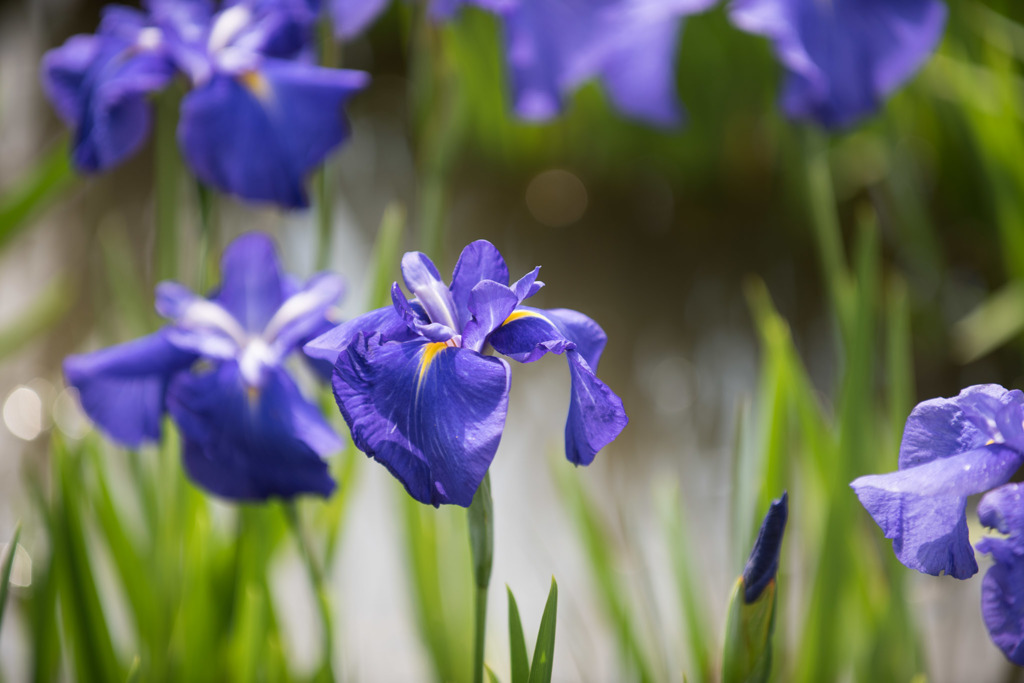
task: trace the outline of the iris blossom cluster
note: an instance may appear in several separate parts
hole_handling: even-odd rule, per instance
[[[129,448],[160,440],[163,415],[168,412],[182,433],[184,467],[193,481],[216,495],[236,500],[262,500],[308,493],[327,496],[336,488],[323,457],[339,450],[341,443],[316,406],[304,398],[283,363],[304,343],[334,326],[326,315],[342,293],[342,284],[336,275],[321,273],[302,283],[282,272],[273,243],[264,235],[253,233],[237,238],[223,253],[221,286],[205,299],[177,283],[161,282],[156,291],[156,310],[171,323],[154,334],[114,347],[65,359],[64,371],[68,384],[76,388],[85,413],[113,440]]]
[[[586,315],[567,309],[541,310],[523,304],[541,288],[537,268],[511,285],[505,260],[492,244],[481,239],[464,248],[448,286],[430,260],[420,252],[407,253],[401,261],[403,278],[414,299],[409,300],[396,282],[392,289],[393,305],[353,318],[306,345],[308,355],[334,363],[334,395],[358,447],[390,470],[416,500],[436,506],[449,503],[469,506],[496,452],[504,428],[510,383],[509,363],[488,353],[490,349],[526,364],[551,353],[565,355],[571,374],[571,399],[565,432],[566,458],[578,465],[588,465],[599,451],[619,434],[628,421],[619,398],[594,374],[607,339],[602,329]]]
[[[168,87],[180,73],[191,88],[182,100],[177,138],[186,161],[200,181],[244,199],[275,203],[287,207],[303,207],[309,203],[302,181],[348,135],[342,107],[349,98],[368,83],[367,73],[320,67],[312,63],[310,42],[315,14],[305,0],[229,0],[216,12],[212,0],[143,0],[144,11],[117,5],[106,6],[97,34],[72,36],[62,47],[49,51],[43,59],[43,85],[58,113],[74,131],[73,160],[78,169],[88,172],[104,171],[119,164],[141,147],[150,133],[152,116],[151,95]]]
[[[676,93],[674,73],[684,18],[711,8],[718,0],[431,0],[430,13],[437,19],[449,19],[461,5],[474,5],[497,15],[502,25],[514,110],[519,117],[529,120],[548,120],[562,109],[564,98],[585,81],[599,79],[615,107],[630,117],[655,126],[673,126],[682,122],[682,109]],[[937,46],[945,25],[948,10],[941,0],[733,0],[728,7],[731,20],[739,29],[769,38],[787,75],[781,102],[786,115],[796,120],[812,120],[831,129],[850,126],[878,109],[885,98],[912,76]],[[332,0],[331,6],[339,37],[350,38],[359,33],[389,4],[389,0]]]
[[[979,551],[991,554],[995,562],[983,579],[982,616],[994,641],[1013,662],[1024,665],[1024,503],[1019,485],[1007,483],[1024,462],[1024,393],[1018,390],[1009,391],[998,385],[977,385],[966,388],[957,397],[932,399],[916,405],[906,424],[896,473],[862,476],[851,484],[862,504],[892,541],[895,554],[904,565],[930,575],[947,574],[963,580],[977,573],[978,567],[969,539],[965,509],[968,496],[987,492],[977,508],[982,524],[1009,536],[985,538],[976,545]]]

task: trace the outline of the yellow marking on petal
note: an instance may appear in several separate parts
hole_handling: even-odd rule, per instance
[[[512,312],[504,321],[501,326],[503,326],[515,321],[525,318],[536,318],[548,321],[544,316],[532,311],[527,310],[517,309]]]
[[[993,439],[989,439],[986,443],[985,445],[991,445],[995,443],[995,440]]]
[[[420,360],[419,372],[417,386],[417,393],[427,371],[437,354],[446,348],[451,348],[458,345],[453,339],[443,342],[431,342],[426,345]]]
[[[260,72],[254,70],[245,72],[238,77],[241,84],[260,100],[265,100],[269,99],[271,92],[271,88],[269,82]]]

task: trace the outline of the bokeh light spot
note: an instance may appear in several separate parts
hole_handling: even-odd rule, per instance
[[[541,224],[551,227],[563,227],[579,220],[585,213],[588,202],[587,190],[580,178],[568,171],[560,169],[550,169],[539,174],[533,178],[526,189],[525,200],[531,215]]]

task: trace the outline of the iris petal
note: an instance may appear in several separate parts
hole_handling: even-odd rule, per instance
[[[547,311],[521,306],[515,310],[505,323],[487,338],[496,351],[521,362],[534,362],[548,353],[565,354],[570,367],[571,387],[571,399],[565,433],[567,458],[573,463],[586,465],[592,462],[597,452],[617,437],[628,423],[621,399],[596,376],[588,359],[598,362],[607,337],[599,326],[583,314],[565,309]]]
[[[368,336],[379,333],[384,341],[408,341],[415,337],[393,306],[386,306],[369,312],[336,326],[305,344],[303,349],[307,356],[329,362],[333,366],[339,354],[343,349],[356,341],[360,334]]]
[[[705,10],[713,3],[709,0],[679,0],[672,2],[645,0],[524,0],[503,11],[507,58],[512,77],[514,106],[517,114],[525,119],[542,120],[554,116],[562,108],[562,98],[588,79],[597,78],[604,82],[616,107],[631,117],[659,126],[673,126],[681,122],[681,109],[676,95],[674,70],[683,16]]]
[[[903,564],[924,573],[938,575],[942,572],[963,579],[977,573],[977,565],[969,541],[964,510],[967,497],[1006,483],[1021,464],[1022,456],[1013,450],[997,445],[990,445],[888,474],[862,476],[850,484],[861,502],[882,529],[886,538],[893,539],[894,552]]]
[[[181,430],[184,442],[184,464],[189,475],[195,482],[216,495],[235,500],[264,500],[271,497],[289,498],[307,493],[329,496],[336,486],[322,457],[340,449],[341,442],[324,420],[318,409],[304,399],[286,372],[279,368],[268,369],[261,389],[253,390],[242,380],[237,363],[225,362],[205,374],[179,373],[168,387],[168,408]]]
[[[782,100],[787,115],[797,119],[813,119],[828,127],[844,127],[875,111],[890,93],[913,75],[935,48],[941,37],[947,14],[946,6],[938,0],[832,0],[826,3],[815,0],[735,0],[730,9],[731,21],[743,30],[768,37],[773,42],[777,56],[787,70],[787,79]]]
[[[222,282],[213,299],[233,315],[250,334],[258,334],[263,331],[286,298],[286,284],[281,271],[281,266],[273,240],[262,233],[247,233],[232,241],[223,254],[221,261]]]
[[[248,200],[273,202],[288,207],[306,207],[308,200],[303,184],[305,176],[348,136],[348,128],[341,109],[345,102],[368,82],[368,76],[361,72],[323,68],[297,62],[269,58],[262,61],[259,71],[250,71],[234,76],[219,74],[184,98],[178,135],[185,158],[200,179],[220,189]]]
[[[362,337],[342,352],[335,367],[334,390],[338,405],[351,430],[356,446],[386,466],[416,500],[437,506],[448,502],[468,507],[497,450],[507,413],[509,367],[504,361],[440,342],[381,343],[379,335],[368,339]]]
[[[978,550],[992,555],[995,563],[987,572],[982,583],[982,615],[993,641],[1012,662],[1024,666],[1024,485],[1008,484],[992,491],[982,498],[978,511],[982,524],[1008,534],[1008,538],[988,537],[977,543]]]
[[[1007,390],[997,384],[971,386],[962,390],[957,397],[932,399],[919,403],[911,413],[906,424],[900,449],[899,469],[905,469],[967,451],[982,446],[993,437],[993,432],[982,432],[964,412],[963,403],[978,394],[999,398],[1008,394]]]
[[[194,362],[197,355],[183,351],[169,342],[164,333],[160,332],[130,342],[87,354],[69,356],[64,363],[64,372],[67,383],[77,389],[82,407],[93,421],[116,441],[128,447],[136,448],[144,442],[157,442],[161,434],[161,422],[165,405],[165,391],[172,376],[185,369]]]
[[[474,287],[483,280],[492,280],[502,285],[509,285],[509,273],[504,259],[495,246],[486,240],[478,240],[469,244],[462,250],[453,272],[450,289],[455,308],[458,313],[460,324],[464,327],[469,321],[471,315],[468,309],[471,293]]]
[[[96,36],[74,36],[61,47],[50,51],[43,57],[42,76],[44,88],[61,117],[75,130],[72,155],[75,166],[82,171],[95,172],[114,167],[136,152],[148,137],[151,126],[152,109],[147,96],[164,88],[173,76],[174,70],[166,54],[160,50],[141,49],[132,42],[121,37],[100,35]]]

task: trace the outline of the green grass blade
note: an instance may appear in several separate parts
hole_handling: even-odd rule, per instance
[[[517,604],[511,589],[507,587],[508,601],[509,635],[511,662],[511,683],[528,683],[530,674],[530,667],[525,637]]]
[[[490,667],[485,665],[485,670],[488,682],[491,683],[500,683],[500,680],[497,675]]]
[[[32,303],[25,314],[8,324],[0,334],[0,361],[25,347],[29,343],[39,338],[67,314],[76,302],[76,296],[69,282],[62,278],[58,278],[43,291]]]
[[[75,177],[70,164],[70,157],[65,138],[60,143],[53,145],[36,167],[30,170],[14,188],[0,196],[0,248],[4,247],[18,232],[29,224],[30,220],[61,194],[71,184]]]
[[[557,614],[557,584],[553,576],[551,587],[542,617],[530,671],[529,683],[550,683],[552,676]]]
[[[13,536],[8,546],[1,565],[0,566],[0,629],[2,629],[3,619],[7,599],[9,591],[10,578],[13,567],[21,531],[21,523],[19,522],[16,526]]]
[[[684,509],[679,500],[678,489],[668,495],[660,496],[658,500],[667,544],[670,553],[686,631],[690,660],[695,668],[695,679],[701,681],[712,680],[713,676],[711,659],[712,645],[708,640],[712,630],[709,626],[703,594],[694,578],[697,574],[691,558],[695,556],[696,550],[692,542]]]
[[[71,453],[55,437],[54,445],[58,495],[54,511],[56,535],[54,541],[54,565],[57,569],[61,610],[66,624],[65,631],[71,644],[78,680],[121,680],[124,675],[113,648],[106,617],[97,589],[90,557],[88,531],[83,511],[87,501],[82,485],[81,452]]]
[[[387,205],[382,218],[374,250],[374,267],[372,275],[372,284],[369,294],[369,307],[376,308],[389,305],[391,287],[394,282],[400,260],[401,244],[406,222],[406,214],[404,208],[398,202]]]

